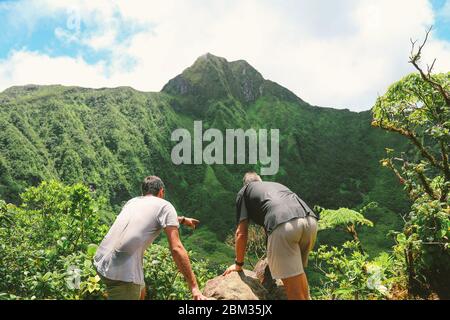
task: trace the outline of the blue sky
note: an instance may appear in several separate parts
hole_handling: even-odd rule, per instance
[[[437,71],[450,71],[450,0],[289,0],[281,2],[273,0],[189,1],[68,1],[33,0],[29,1],[0,1],[0,91],[10,86],[32,83],[76,85],[94,87],[129,85],[144,91],[158,91],[166,82],[192,63],[196,57],[207,52],[223,56],[229,60],[246,59],[267,78],[279,82],[312,104],[362,110],[370,108],[378,95],[383,93],[389,84],[413,70],[408,64],[409,38],[421,38],[427,26],[434,25],[434,32],[424,59],[438,58]]]
[[[35,51],[43,53],[51,57],[64,56],[75,57],[82,56],[86,62],[91,64],[96,63],[102,60],[107,60],[111,59],[110,50],[102,49],[97,50],[88,45],[84,44],[79,41],[66,41],[58,34],[57,30],[65,29],[69,32],[75,31],[79,27],[79,32],[85,36],[102,32],[102,23],[96,23],[89,20],[80,18],[70,22],[70,16],[75,13],[69,6],[67,10],[62,10],[56,14],[52,12],[38,14],[33,17],[35,19],[32,24],[27,26],[26,21],[29,17],[28,14],[21,16],[14,4],[20,4],[22,1],[15,1],[1,0],[0,3],[4,3],[5,6],[2,11],[0,4],[0,13],[1,29],[7,31],[0,34],[0,59],[4,59],[8,57],[12,51],[25,49],[31,51]],[[123,41],[134,34],[145,29],[126,20],[118,19],[119,24],[117,28],[118,32],[116,36],[117,41]]]
[[[436,36],[444,40],[450,41],[450,5],[448,0],[433,0],[431,1],[433,9],[436,15],[436,20],[434,24]]]

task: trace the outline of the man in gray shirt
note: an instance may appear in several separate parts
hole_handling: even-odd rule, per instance
[[[142,196],[131,199],[125,205],[97,250],[94,260],[94,265],[106,285],[109,299],[128,300],[134,300],[141,299],[145,296],[143,266],[143,256],[145,251],[158,236],[162,229],[166,232],[173,258],[178,268],[185,278],[191,291],[194,300],[205,300],[199,289],[186,251],[180,240],[178,229],[180,223],[195,229],[199,221],[192,218],[178,217],[175,209],[172,204],[164,199],[164,185],[161,179],[155,176],[150,176],[145,178],[142,184]]]
[[[309,299],[308,285],[304,269],[306,267],[309,253],[314,245],[317,233],[317,223],[318,217],[299,196],[283,185],[275,182],[263,182],[258,174],[249,171],[244,177],[244,187],[239,191],[236,201],[236,218],[238,226],[236,232],[235,244],[236,258],[235,264],[231,266],[225,271],[224,275],[234,271],[242,271],[246,249],[249,220],[263,227],[268,237],[267,246],[267,257],[270,271],[274,279],[282,279],[288,299]]]

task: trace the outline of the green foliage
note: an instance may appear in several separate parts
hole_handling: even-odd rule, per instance
[[[222,270],[221,266],[226,265],[228,266],[233,260],[235,255],[234,250],[218,239],[217,235],[206,227],[201,227],[193,232],[189,230],[183,233],[183,243],[187,250],[192,251],[192,257],[200,260],[207,258],[212,269],[218,268]]]
[[[344,228],[346,229],[352,226],[361,225],[359,226],[365,225],[373,227],[373,223],[369,220],[365,218],[362,214],[356,211],[346,208],[341,208],[337,210],[331,210],[329,209],[320,211],[319,230],[331,229],[336,228]]]
[[[97,243],[124,202],[140,193],[139,183],[145,175],[157,174],[165,181],[168,198],[179,211],[201,219],[202,227],[193,234],[186,233],[186,244],[198,258],[211,258],[215,267],[233,258],[232,250],[225,245],[226,236],[235,228],[234,204],[236,192],[240,189],[242,174],[259,166],[217,165],[190,165],[176,166],[171,163],[170,152],[173,145],[169,137],[175,128],[191,128],[194,120],[203,120],[204,128],[280,128],[280,169],[278,175],[266,178],[286,184],[312,206],[359,208],[366,203],[377,201],[381,208],[370,219],[376,223],[376,228],[361,227],[360,234],[371,254],[390,249],[384,233],[391,228],[399,230],[399,216],[407,213],[409,204],[399,184],[378,166],[384,147],[407,152],[413,159],[417,155],[407,148],[401,137],[370,128],[371,112],[358,113],[311,106],[286,89],[265,79],[245,61],[228,62],[224,59],[207,55],[166,85],[161,93],[143,93],[130,88],[102,89],[98,90],[58,86],[36,86],[14,87],[0,93],[0,198],[17,205],[0,203],[0,221],[2,248],[6,258],[0,262],[0,275],[6,279],[0,290],[8,297],[32,297],[33,293],[23,285],[26,276],[21,271],[29,271],[28,276],[57,271],[63,272],[63,263],[58,257],[75,254],[81,263],[90,243]],[[55,180],[69,184],[95,184],[97,188],[91,195],[95,202],[88,200],[81,185],[73,190],[56,187],[49,181],[43,189],[34,189],[22,200],[18,195],[30,186],[38,186],[41,182]],[[322,231],[321,243],[336,244],[346,241],[345,237],[330,231]],[[94,297],[98,291],[92,274],[87,271],[83,281],[89,282]],[[442,139],[444,125],[434,127],[434,135]],[[52,298],[56,293],[50,288],[49,293],[39,296]],[[78,293],[70,297],[88,297],[87,293]],[[434,170],[426,166],[423,171],[431,174]],[[432,183],[442,184],[439,179]]]
[[[402,230],[404,223],[400,215],[385,208],[381,207],[375,207],[367,210],[364,214],[366,218],[372,221],[376,221],[376,225],[373,227],[361,227],[358,233],[359,240],[364,244],[364,250],[368,253],[371,258],[373,258],[384,252],[392,250],[392,246],[395,244],[395,238],[392,234],[392,230]]]
[[[107,230],[99,224],[99,209],[98,204],[101,204],[101,199],[95,200],[87,187],[81,184],[77,184],[70,186],[64,186],[59,182],[54,181],[44,182],[37,187],[31,187],[24,193],[21,196],[23,202],[21,208],[25,209],[31,219],[33,219],[34,224],[39,226],[31,236],[31,240],[38,244],[44,249],[56,244],[59,252],[68,253],[86,249],[86,244],[92,243],[96,243],[100,240],[99,236],[105,233]]]
[[[419,131],[423,134],[434,138],[447,140],[450,133],[450,111],[446,104],[442,95],[432,86],[422,79],[421,75],[417,73],[412,73],[400,81],[393,84],[383,96],[378,99],[376,104],[373,109],[374,124],[383,128],[397,130],[404,130],[410,132],[415,132]],[[450,73],[432,75],[432,80],[442,85],[444,89],[450,88]]]
[[[100,207],[103,201],[94,198],[89,189],[81,184],[66,186],[56,181],[50,181],[28,189],[21,196],[22,202],[21,206],[7,205],[2,201],[0,211],[2,216],[8,216],[8,224],[3,223],[0,227],[0,254],[2,258],[0,264],[0,291],[16,297],[28,299],[32,298],[43,299],[73,299],[97,297],[101,294],[99,285],[91,284],[96,281],[96,274],[91,262],[94,247],[89,243],[98,243],[107,230],[106,226],[101,225],[99,217]],[[66,283],[71,269],[68,267],[79,268],[80,287],[70,289]]]
[[[362,213],[345,208],[337,210],[330,210],[322,209],[321,233],[328,229],[339,230],[352,234],[354,240],[345,242],[339,246],[320,245],[311,255],[312,267],[316,271],[312,274],[316,284],[312,289],[314,297],[318,299],[354,299],[358,300],[373,299],[392,299],[397,298],[394,293],[398,286],[405,282],[401,272],[403,268],[403,259],[395,252],[391,254],[384,252],[371,256],[364,250],[356,231],[356,227],[368,226],[373,227],[373,223],[365,217]],[[379,209],[375,203],[369,203],[360,210],[366,214],[374,210]],[[364,241],[364,247],[368,244]]]
[[[322,280],[322,285],[318,291],[313,293],[318,299],[354,299],[358,300],[373,299],[384,299],[389,297],[389,292],[393,279],[394,271],[392,258],[385,254],[374,260],[370,260],[368,255],[359,251],[359,244],[354,241],[348,241],[341,247],[334,247],[330,248],[325,245],[319,247],[318,250],[312,253],[311,258],[315,268],[324,274],[326,280]]]
[[[407,276],[410,295],[418,295],[426,297],[435,292],[440,298],[448,299],[450,284],[448,275],[450,271],[449,226],[449,214],[450,200],[449,196],[450,182],[449,152],[450,138],[450,73],[444,74],[411,74],[391,86],[383,97],[379,98],[373,110],[373,125],[399,134],[410,141],[416,152],[398,154],[394,149],[386,148],[387,157],[381,161],[382,165],[392,170],[396,177],[403,185],[413,203],[409,214],[405,217],[406,223],[402,234],[398,234],[396,252],[403,252],[404,271]],[[420,51],[411,58],[412,63],[417,63],[420,58]]]
[[[178,270],[173,260],[169,249],[156,244],[154,244],[146,251],[144,262],[144,275],[147,286],[147,294],[146,299],[157,300],[187,300],[192,298],[190,291],[188,289],[184,279]],[[192,267],[200,288],[204,287],[206,281],[216,276],[216,274],[208,269],[208,264],[203,260],[192,262]],[[193,252],[189,252],[190,257]]]
[[[0,276],[0,299],[105,299],[105,289],[92,263],[98,245],[110,227],[101,220],[102,207],[106,204],[102,198],[98,198],[86,186],[79,184],[68,186],[56,181],[49,181],[28,189],[21,196],[23,203],[17,206],[0,201]],[[149,290],[149,299],[190,299],[190,294],[184,280],[177,270],[169,250],[156,244],[151,246],[145,257],[145,277]],[[192,265],[200,286],[204,285],[206,281],[215,275],[209,268],[209,264],[203,260],[193,261]]]
[[[207,54],[165,86],[162,93],[146,93],[127,88],[93,90],[74,87],[52,86],[30,86],[9,88],[0,94],[0,198],[13,203],[21,202],[17,195],[30,185],[37,186],[42,180],[57,179],[66,183],[95,183],[98,193],[106,198],[115,213],[124,202],[140,193],[139,183],[145,175],[158,174],[166,182],[168,198],[178,210],[199,218],[223,242],[234,225],[234,201],[244,172],[258,167],[233,165],[222,166],[188,165],[176,166],[171,163],[170,152],[174,144],[169,139],[174,128],[192,128],[193,120],[203,120],[204,128],[280,128],[280,170],[277,176],[267,178],[287,185],[309,204],[334,208],[359,206],[369,196],[392,211],[406,201],[397,201],[399,193],[394,181],[384,178],[377,162],[381,156],[375,146],[399,147],[399,139],[370,128],[370,112],[355,113],[346,110],[312,107],[278,84],[263,79],[261,75],[245,61],[228,62],[224,59]],[[374,187],[380,191],[370,195]]]
[[[1,200],[0,201],[0,227],[4,228],[8,228],[12,226],[13,224],[13,214],[8,210],[8,206],[5,201]]]
[[[408,276],[411,295],[419,294],[425,297],[433,292],[442,297],[447,297],[450,284],[448,277],[450,270],[450,254],[449,249],[450,227],[449,211],[448,207],[438,201],[430,201],[425,197],[418,200],[414,203],[403,233],[399,233],[396,238],[397,243],[395,250],[399,258],[403,260],[403,270]]]

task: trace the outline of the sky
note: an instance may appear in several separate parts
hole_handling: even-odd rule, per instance
[[[285,86],[304,100],[315,105],[360,111],[370,109],[378,96],[382,95],[391,84],[414,70],[408,62],[411,49],[410,39],[422,40],[428,27],[433,25],[434,29],[423,56],[423,64],[430,63],[436,58],[435,72],[450,72],[450,0],[221,0],[155,1],[127,0],[123,1],[81,0],[77,1],[57,0],[0,1],[0,91],[14,85],[37,84],[53,84],[74,85],[93,88],[127,86],[143,91],[159,91],[167,82],[193,63],[196,58],[208,52],[225,58],[229,61],[244,59],[256,68],[266,78]]]

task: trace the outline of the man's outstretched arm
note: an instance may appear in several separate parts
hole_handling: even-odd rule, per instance
[[[188,255],[179,237],[179,232],[177,227],[171,226],[164,228],[169,242],[170,249],[174,260],[179,270],[183,275],[186,280],[191,291],[193,296],[194,300],[206,300],[206,297],[203,296],[199,289],[194,273],[193,273]]]
[[[244,219],[246,220],[241,221],[238,226],[235,235],[235,247],[236,261],[243,264],[245,257],[246,249],[248,237],[248,219]],[[223,275],[226,275],[232,272],[237,271],[241,271],[243,267],[236,264],[234,264],[225,271]]]
[[[178,220],[179,224],[181,224],[191,228],[191,229],[195,229],[200,222],[199,220],[192,218],[190,218],[182,216],[177,218],[179,219]]]

